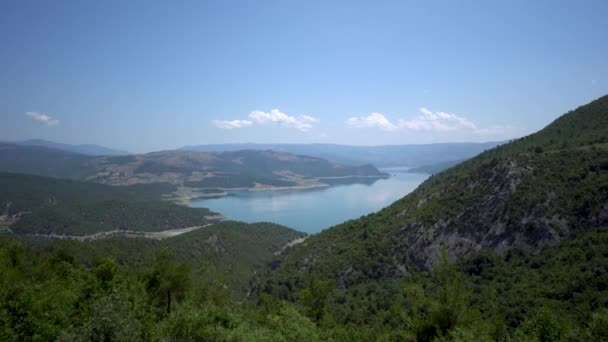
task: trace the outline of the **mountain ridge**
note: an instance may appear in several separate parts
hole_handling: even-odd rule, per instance
[[[246,149],[282,151],[296,154],[309,155],[352,165],[371,164],[377,167],[392,167],[397,166],[416,167],[433,164],[467,159],[505,142],[465,143],[444,143],[366,146],[331,144],[257,144],[253,143],[197,145],[185,146],[178,150],[185,150],[211,152],[222,152]]]
[[[240,188],[259,189],[317,187],[332,185],[331,178],[335,177],[350,178],[352,182],[357,182],[361,178],[384,178],[388,176],[371,165],[352,166],[338,163],[320,158],[273,151],[239,151],[215,153],[186,151],[162,151],[145,154],[118,156],[90,156],[39,146],[27,146],[5,143],[0,143],[0,171],[20,173],[88,181],[111,185],[123,186],[167,183],[176,186],[192,189],[196,192],[205,192],[211,189],[223,189]]]
[[[379,212],[335,226],[309,238],[303,244],[296,246],[269,278],[270,287],[294,286],[308,276],[298,273],[304,271],[321,279],[334,278],[340,287],[349,287],[364,280],[401,277],[417,269],[428,270],[434,265],[442,249],[446,249],[452,259],[462,258],[488,249],[500,254],[516,249],[534,252],[575,235],[578,231],[608,225],[608,146],[605,142],[608,137],[608,96],[604,96],[562,116],[537,133],[497,147],[429,178],[413,192]]]
[[[94,144],[71,144],[59,143],[42,139],[29,139],[27,140],[15,142],[20,145],[31,146],[37,146],[49,148],[86,155],[97,156],[114,156],[127,155],[132,153],[122,150],[114,149]]]

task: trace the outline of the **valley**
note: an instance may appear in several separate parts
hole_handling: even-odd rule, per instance
[[[0,173],[3,230],[0,235],[0,300],[0,321],[5,336],[69,339],[73,336],[98,336],[98,317],[112,323],[99,328],[125,339],[168,340],[299,340],[500,341],[577,340],[601,340],[608,317],[608,260],[606,256],[608,216],[608,95],[565,114],[539,132],[493,148],[453,166],[451,161],[410,169],[349,166],[317,158],[272,151],[200,152],[163,152],[140,155],[100,157],[34,147],[4,145],[0,155],[5,172]],[[67,169],[52,161],[57,159],[77,168]],[[26,169],[46,176],[17,173]],[[16,323],[26,315],[32,324]],[[81,304],[93,311],[82,316]],[[115,330],[118,321],[128,330]],[[35,290],[43,285],[49,294]],[[23,159],[9,158],[23,152]]]
[[[553,1],[165,1],[9,0],[0,2],[0,342],[608,342],[608,43],[608,0]]]

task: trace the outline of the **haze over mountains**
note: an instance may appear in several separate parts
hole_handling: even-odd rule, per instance
[[[340,163],[356,166],[367,164],[371,164],[377,167],[388,167],[395,166],[418,167],[448,163],[453,163],[466,159],[505,142],[486,142],[484,143],[448,143],[366,146],[327,144],[263,144],[251,143],[196,145],[185,146],[177,150],[184,151],[209,152],[232,152],[248,150],[283,152],[320,158]],[[120,156],[132,154],[128,152],[107,148],[102,146],[90,144],[76,145],[60,143],[39,139],[26,140],[14,143],[25,146],[35,146],[92,156]]]
[[[99,156],[112,156],[125,155],[130,154],[129,152],[113,149],[93,144],[85,144],[77,145],[58,143],[50,141],[39,139],[32,139],[28,140],[17,142],[17,144],[27,146],[36,146],[43,147],[77,153],[86,155]]]
[[[6,143],[0,143],[0,171],[26,173],[54,177],[93,181],[99,183],[114,185],[128,185],[161,183],[200,188],[239,188],[272,187],[304,187],[325,186],[331,183],[333,179],[350,179],[354,181],[362,177],[381,178],[387,176],[371,165],[351,166],[328,161],[324,159],[271,151],[246,151],[215,153],[180,151],[171,151],[157,152],[141,155],[109,156],[90,156],[37,146],[28,146]]]
[[[450,143],[366,146],[327,144],[225,144],[187,146],[180,149],[183,150],[213,152],[218,152],[244,150],[272,150],[317,157],[353,165],[371,164],[377,167],[387,167],[396,166],[417,167],[448,162],[460,161],[474,156],[486,150],[501,144],[501,142],[487,142],[485,143]]]

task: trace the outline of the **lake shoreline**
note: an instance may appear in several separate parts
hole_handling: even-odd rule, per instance
[[[393,177],[389,174],[382,174],[384,175],[364,176],[352,175],[348,176],[324,177],[319,177],[311,179],[311,183],[289,186],[276,186],[257,183],[254,187],[238,187],[234,188],[212,187],[207,188],[181,187],[176,191],[170,195],[165,197],[165,199],[181,205],[189,205],[192,201],[223,197],[234,191],[249,191],[253,192],[264,191],[275,191],[298,190],[320,189],[340,185],[345,185],[344,183],[340,184],[331,184],[319,182],[312,182],[315,180],[320,180],[325,179],[329,180],[336,179],[373,179],[378,180]],[[354,181],[346,184],[357,184],[361,182]],[[209,190],[221,190],[216,192],[205,192]]]
[[[192,207],[203,207],[223,214],[230,220],[241,221],[250,223],[264,221],[280,224],[310,234],[314,234],[342,222],[375,212],[387,206],[406,195],[428,178],[427,174],[391,172],[390,177],[381,179],[365,181],[353,182],[337,182],[322,187],[309,185],[304,187],[270,187],[258,189],[245,188],[240,191],[227,192],[227,195],[212,197],[208,194],[198,199],[192,198],[188,205]]]

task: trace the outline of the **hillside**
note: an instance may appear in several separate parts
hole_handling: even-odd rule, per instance
[[[250,188],[258,186],[289,186],[322,185],[321,178],[346,177],[373,177],[378,178],[386,176],[370,165],[356,167],[344,165],[317,158],[280,152],[266,151],[243,151],[216,153],[210,153],[179,151],[166,151],[126,157],[113,157],[94,160],[92,164],[96,171],[87,177],[88,180],[113,185],[126,185],[165,182],[184,185],[189,187],[210,188]]]
[[[38,146],[24,146],[12,143],[0,143],[0,172],[6,172],[21,173],[60,178],[73,179],[81,179],[94,171],[86,166],[91,161],[95,159],[95,157]]]
[[[489,142],[485,143],[445,143],[373,146],[356,146],[329,144],[226,144],[185,146],[180,150],[207,152],[225,152],[243,150],[270,150],[317,157],[351,165],[371,164],[377,167],[393,167],[398,166],[415,167],[456,161],[470,158],[486,150],[501,144],[501,142]]]
[[[95,157],[36,146],[24,146],[13,144],[0,144],[0,172],[11,172],[88,181],[111,185],[123,186],[171,183],[174,189],[164,194],[170,194],[180,187],[184,187],[194,196],[200,196],[211,192],[222,194],[220,189],[233,188],[244,188],[261,189],[289,187],[297,187],[301,188],[330,186],[337,178],[345,182],[356,182],[364,180],[383,178],[388,176],[370,165],[354,166],[345,165],[318,158],[273,151],[243,151],[216,153],[211,153],[180,151],[167,151],[136,155]],[[176,195],[179,201],[181,195]]]
[[[446,248],[451,259],[470,256],[486,249],[502,255],[514,249],[535,253],[548,245],[554,245],[590,228],[607,226],[608,219],[608,96],[604,96],[559,118],[540,132],[488,151],[474,158],[429,178],[417,190],[379,212],[336,226],[310,238],[303,244],[296,247],[276,271],[271,273],[265,287],[284,297],[292,297],[293,289],[310,277],[335,279],[338,286],[347,288],[366,281],[401,277],[420,270],[427,270],[435,264],[442,249]]]
[[[52,240],[28,237],[24,239],[31,246],[51,254],[60,252],[71,256],[80,263],[91,267],[101,258],[111,258],[128,268],[136,269],[153,266],[155,256],[159,250],[165,248],[175,256],[176,261],[188,263],[196,275],[202,272],[212,272],[214,280],[225,282],[233,294],[242,297],[246,294],[255,272],[261,270],[270,263],[288,242],[306,236],[306,234],[273,223],[261,223],[249,224],[232,221],[225,221],[190,232],[160,240],[135,237],[133,238],[117,236],[101,239],[83,241],[71,240]]]
[[[420,173],[435,174],[445,170],[458,164],[462,162],[464,160],[452,160],[454,161],[449,161],[440,163],[425,165],[420,166],[415,168],[408,169],[408,172],[415,173]]]
[[[83,235],[112,231],[160,231],[193,226],[201,226],[217,220],[209,219],[215,214],[204,208],[190,208],[155,199],[160,192],[172,190],[171,186],[155,185],[124,187],[114,187],[98,184],[27,175],[0,172],[0,209],[0,228],[8,228],[16,234],[38,234]]]

